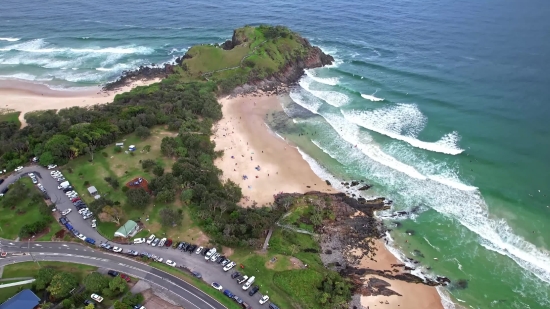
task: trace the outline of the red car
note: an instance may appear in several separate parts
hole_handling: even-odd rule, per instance
[[[80,198],[75,198],[71,200],[73,203],[78,201],[82,199]]]
[[[173,240],[169,239],[165,242],[165,246],[168,247],[170,247],[172,245],[172,241]]]
[[[130,282],[131,281],[130,277],[124,274],[120,273],[120,277],[123,278],[126,282]]]

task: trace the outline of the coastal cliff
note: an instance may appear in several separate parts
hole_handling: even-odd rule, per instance
[[[133,81],[142,79],[165,78],[186,81],[210,81],[217,84],[219,96],[234,93],[252,92],[258,90],[276,90],[296,83],[303,75],[305,69],[315,68],[332,64],[335,58],[326,54],[318,47],[312,46],[308,40],[285,27],[279,26],[262,26],[255,27],[247,26],[233,30],[232,39],[220,44],[197,45],[190,48],[185,55],[176,58],[174,62],[161,65],[142,66],[136,70],[123,72],[118,79],[105,85],[104,90],[116,89]]]

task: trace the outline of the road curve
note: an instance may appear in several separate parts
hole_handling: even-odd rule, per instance
[[[16,263],[31,261],[54,261],[84,264],[111,269],[142,279],[156,285],[164,290],[177,296],[175,298],[179,300],[179,304],[185,308],[208,309],[225,309],[227,308],[206,294],[185,281],[177,277],[147,265],[119,255],[106,253],[79,244],[64,242],[37,242],[30,246],[25,242],[12,242],[5,240],[1,241],[3,251],[8,252],[8,257],[0,259],[0,267]]]

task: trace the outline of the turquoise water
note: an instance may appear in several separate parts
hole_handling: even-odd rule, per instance
[[[394,210],[419,209],[412,215],[392,219],[391,212],[379,214],[390,224],[401,223],[391,233],[395,246],[406,256],[421,260],[426,274],[445,275],[455,282],[464,278],[468,283],[466,290],[451,286],[444,290],[455,303],[474,308],[550,308],[550,204],[549,145],[550,45],[548,37],[550,5],[545,1],[420,1],[416,0],[371,2],[322,0],[313,2],[263,1],[248,2],[232,0],[220,4],[197,1],[149,1],[115,2],[49,1],[47,6],[35,1],[6,0],[0,11],[0,77],[30,80],[59,88],[94,86],[116,78],[122,71],[144,64],[171,61],[195,44],[221,42],[231,37],[231,29],[247,24],[285,24],[298,31],[338,59],[334,66],[310,71],[291,92],[286,111],[294,117],[295,125],[292,132],[285,132],[300,148],[317,173],[331,180],[366,179],[375,186],[362,195],[385,196],[394,201]],[[406,230],[415,230],[410,237]]]

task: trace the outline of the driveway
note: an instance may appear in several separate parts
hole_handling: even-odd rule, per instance
[[[145,251],[158,256],[162,257],[165,261],[169,259],[194,271],[200,272],[204,281],[209,284],[216,282],[222,285],[224,289],[228,289],[234,294],[238,296],[250,305],[256,308],[261,306],[267,308],[267,304],[263,305],[259,305],[259,300],[262,296],[262,289],[254,296],[249,296],[247,291],[243,291],[240,285],[233,279],[229,276],[232,272],[236,271],[238,266],[227,272],[224,272],[221,265],[211,262],[207,262],[202,255],[186,253],[167,247],[153,247],[147,244],[131,245],[127,245],[113,244],[126,250],[131,249],[140,252]],[[0,187],[1,190],[10,183],[14,182],[22,176],[30,172],[40,174],[39,180],[46,190],[52,201],[60,211],[67,209],[73,209],[73,211],[67,216],[73,227],[86,236],[94,239],[98,245],[102,242],[110,242],[93,229],[89,221],[83,219],[81,215],[77,212],[71,201],[66,197],[62,191],[57,189],[58,182],[50,176],[50,171],[40,166],[34,165],[25,167],[20,172],[10,175]],[[249,276],[254,275],[254,270],[244,270],[245,274]],[[79,194],[87,194],[87,192],[79,192]],[[41,243],[33,243],[34,246]]]

